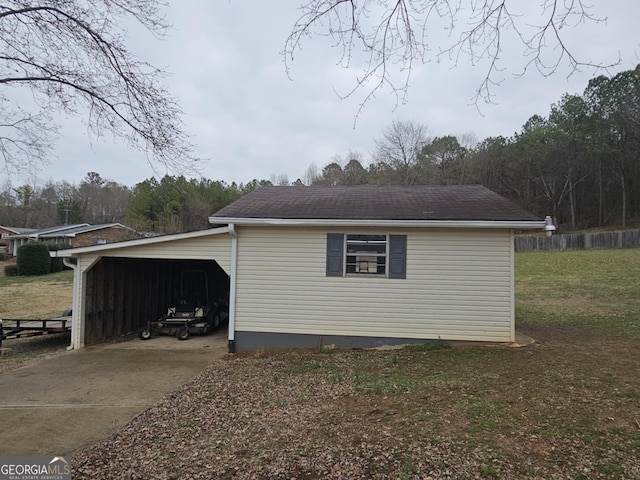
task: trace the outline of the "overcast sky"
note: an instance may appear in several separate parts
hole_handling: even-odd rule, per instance
[[[505,72],[502,84],[494,89],[495,104],[480,104],[481,113],[470,102],[485,73],[486,65],[473,66],[461,59],[456,66],[446,62],[429,64],[414,68],[407,103],[394,109],[395,98],[388,90],[380,92],[362,110],[354,127],[354,118],[365,91],[343,101],[335,92],[346,93],[353,85],[358,69],[348,70],[336,66],[340,54],[327,40],[316,38],[307,41],[291,65],[291,80],[286,74],[281,53],[286,38],[299,14],[298,2],[288,1],[191,0],[174,3],[167,15],[174,27],[167,39],[160,41],[142,31],[132,29],[129,33],[128,46],[137,56],[172,73],[165,83],[185,112],[184,121],[201,157],[210,157],[202,176],[215,180],[246,182],[252,179],[268,179],[273,174],[287,174],[291,182],[302,176],[312,162],[320,169],[335,155],[343,155],[350,150],[363,152],[367,164],[375,140],[392,120],[413,120],[425,124],[431,136],[474,134],[479,141],[489,136],[512,136],[534,114],[547,115],[551,105],[559,100],[563,93],[582,93],[594,72],[589,70],[566,77],[572,72],[564,65],[553,77],[545,78],[533,70],[520,78],[513,78],[526,62],[519,49],[511,49],[512,41],[507,41],[500,61],[511,72]],[[40,174],[40,180],[79,182],[88,171],[96,171],[106,178],[130,186],[164,171],[153,172],[144,156],[110,140],[90,142],[78,120],[65,120],[65,126],[50,164]],[[608,71],[612,74],[630,69],[640,62],[640,38],[637,22],[640,17],[640,2],[629,0],[592,0],[594,16],[607,17],[606,24],[585,23],[567,31],[568,46],[579,60],[608,63],[621,59],[621,64]],[[434,31],[431,42],[436,49],[450,41],[443,32],[441,42]],[[541,0],[529,3],[539,13]]]

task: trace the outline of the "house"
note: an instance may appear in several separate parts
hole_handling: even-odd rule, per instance
[[[13,255],[13,251],[14,246],[8,238],[9,236],[27,234],[36,230],[34,229],[16,227],[0,226],[0,244],[5,247],[2,254],[2,258]]]
[[[16,235],[27,234],[36,231],[36,229],[27,228],[13,227],[4,226],[0,225],[0,241],[5,242],[7,238],[12,235]]]
[[[366,347],[423,342],[431,340],[513,342],[515,337],[514,306],[514,230],[543,229],[544,221],[480,185],[449,186],[261,187],[208,218],[214,229],[55,252],[75,268],[73,348],[145,327],[147,321],[162,313],[175,286],[176,271],[193,267],[211,272],[220,287],[229,289],[229,351],[268,348]]]
[[[33,229],[23,229],[19,232],[7,235],[5,239],[7,243],[7,250],[10,255],[17,256],[18,248],[29,241],[43,241],[61,244],[68,244],[72,247],[78,247],[116,242],[139,237],[139,235],[132,229],[119,223],[114,223],[95,225],[91,225],[87,223],[76,224],[51,227],[44,229],[37,230]]]

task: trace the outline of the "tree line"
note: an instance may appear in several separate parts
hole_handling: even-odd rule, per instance
[[[591,80],[582,95],[564,95],[550,110],[547,116],[533,115],[517,133],[510,137],[489,137],[477,143],[468,136],[459,137],[453,136],[429,137],[426,125],[411,121],[393,121],[376,141],[369,165],[364,165],[364,155],[355,151],[337,157],[323,168],[311,183],[320,185],[443,184],[480,183],[541,216],[551,215],[560,223],[571,229],[616,225],[623,227],[640,216],[640,64],[635,69],[622,72],[612,77],[600,76]]]
[[[131,188],[102,178],[98,172],[91,172],[77,185],[64,181],[47,183],[41,187],[26,185],[14,187],[7,181],[0,189],[0,225],[37,228],[66,223],[86,222],[94,224],[120,222],[145,231],[172,233],[206,228],[209,215],[254,189],[274,185],[370,185],[399,184],[403,185],[482,184],[542,217],[551,215],[568,230],[611,225],[625,227],[640,216],[640,65],[634,69],[622,72],[612,77],[600,76],[591,80],[582,95],[563,95],[546,116],[534,115],[512,137],[489,137],[479,142],[470,135],[430,137],[427,126],[415,121],[393,121],[375,142],[375,147],[369,155],[351,151],[333,158],[320,170],[312,163],[300,179],[291,183],[286,175],[272,175],[270,180],[254,180],[245,184],[171,176],[147,179]]]
[[[144,232],[173,233],[203,229],[208,227],[208,216],[214,212],[260,186],[273,185],[270,181],[253,181],[246,184],[227,183],[205,179],[187,179],[183,176],[166,176],[159,180],[153,177],[130,187],[102,178],[98,172],[89,172],[78,185],[63,181],[49,181],[43,186],[33,186],[26,184],[14,187],[7,181],[0,189],[0,225],[30,228],[44,228],[55,225],[83,223],[97,224],[112,223],[122,223]]]

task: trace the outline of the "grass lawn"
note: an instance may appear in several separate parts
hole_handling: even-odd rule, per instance
[[[7,277],[4,272],[4,266],[7,262],[0,262],[0,318],[9,319],[19,319],[50,318],[59,316],[63,311],[72,305],[73,272],[69,270],[41,276],[27,276]],[[69,335],[61,334],[25,338],[2,341],[2,347],[10,349],[10,355],[0,357],[0,372],[16,368],[48,358],[52,355],[64,353],[65,349],[69,344]]]
[[[531,322],[538,324],[575,325],[580,331],[575,334],[597,331],[625,334],[625,333],[640,333],[640,249],[517,253],[516,258],[516,318],[520,323]]]
[[[0,318],[45,318],[59,316],[65,309],[70,307],[72,303],[73,272],[69,270],[41,276],[24,276],[6,277],[4,270],[5,262],[0,262]]]
[[[74,478],[379,478],[408,479],[413,478],[640,479],[640,249],[578,252],[524,253],[516,254],[517,328],[537,339],[537,344],[526,348],[490,347],[414,347],[397,350],[299,351],[234,355],[214,364],[161,403],[142,414],[110,439],[74,453]]]

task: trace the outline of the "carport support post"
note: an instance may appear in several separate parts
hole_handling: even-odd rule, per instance
[[[229,298],[229,312],[228,335],[228,353],[235,353],[236,350],[235,345],[235,310],[236,288],[237,266],[237,233],[234,224],[229,224],[228,229],[231,236],[231,272]]]
[[[70,258],[63,257],[63,264],[74,271],[72,303],[72,318],[71,343],[68,349],[78,349],[83,347],[84,331],[84,325],[82,312],[83,304],[81,300],[81,296],[84,291],[83,281],[84,277],[77,262],[72,262]]]

